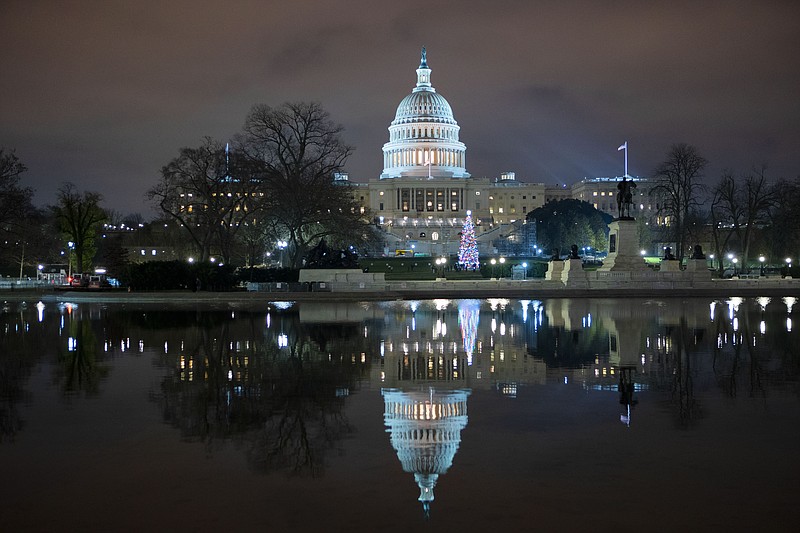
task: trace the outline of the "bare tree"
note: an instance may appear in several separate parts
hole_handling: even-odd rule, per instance
[[[741,250],[741,268],[746,269],[749,262],[750,250],[756,231],[769,223],[771,209],[777,204],[780,195],[778,187],[769,183],[766,174],[766,166],[762,166],[736,180],[730,172],[726,170],[714,191],[711,207],[712,216],[715,223],[713,228],[718,257],[720,258],[720,271],[722,267],[722,256],[732,235],[735,235]]]
[[[655,186],[651,190],[651,194],[655,196],[659,212],[666,220],[666,225],[672,238],[676,244],[676,251],[677,259],[682,260],[686,249],[691,244],[688,240],[690,214],[700,206],[699,196],[705,188],[700,181],[703,176],[703,170],[707,163],[706,159],[701,156],[693,146],[685,144],[674,144],[666,154],[666,159],[656,169],[654,173]]]
[[[257,104],[247,117],[244,127],[245,134],[240,140],[244,150],[264,168],[265,197],[267,202],[266,214],[274,231],[289,242],[290,264],[298,268],[309,249],[323,238],[355,241],[367,233],[369,216],[355,199],[352,186],[334,182],[334,174],[341,171],[352,149],[341,140],[342,127],[332,122],[327,112],[318,103],[288,103],[276,108]]]
[[[207,137],[199,148],[181,148],[179,156],[162,168],[162,180],[147,192],[147,196],[164,212],[180,224],[197,248],[200,261],[208,260],[213,244],[218,245],[224,260],[230,260],[232,244],[241,225],[249,217],[255,217],[261,203],[258,181],[252,174],[249,162],[237,153],[231,153],[220,143]]]
[[[74,262],[76,272],[83,272],[85,268],[89,266],[96,252],[95,239],[100,226],[106,218],[105,212],[99,205],[102,197],[99,193],[86,191],[82,193],[77,190],[74,184],[67,182],[62,185],[57,194],[57,204],[52,209],[62,231],[68,240],[74,243],[74,253],[71,258]]]
[[[713,191],[709,212],[711,231],[715,256],[718,262],[718,270],[721,277],[724,271],[724,253],[727,248],[731,238],[734,234],[730,220],[735,217],[739,217],[738,204],[730,200],[738,196],[736,182],[731,171],[725,171]]]
[[[800,250],[800,176],[791,180],[780,180],[775,186],[777,195],[775,207],[771,210],[770,227],[767,235],[771,257],[797,257]]]
[[[26,166],[20,161],[13,151],[6,151],[0,147],[0,230],[9,231],[21,225],[25,219],[26,215],[33,210],[32,202],[33,190],[26,187],[21,187],[19,183],[21,174],[27,170]]]

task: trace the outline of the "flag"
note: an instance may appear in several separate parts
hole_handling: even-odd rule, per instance
[[[623,150],[627,150],[627,140],[625,143],[618,148],[618,151]]]

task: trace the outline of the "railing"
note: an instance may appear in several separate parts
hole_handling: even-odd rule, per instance
[[[11,290],[34,289],[41,289],[52,288],[56,285],[46,281],[34,280],[25,280],[11,279],[5,278],[7,279],[0,279],[0,290]]]

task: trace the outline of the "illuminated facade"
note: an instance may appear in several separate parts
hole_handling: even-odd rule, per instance
[[[378,178],[354,189],[354,197],[370,207],[378,224],[387,231],[392,239],[387,245],[387,251],[392,246],[432,255],[458,253],[459,236],[467,211],[472,211],[480,253],[488,253],[489,242],[498,237],[501,226],[524,220],[525,214],[544,203],[544,184],[517,181],[514,172],[503,173],[499,179],[473,178],[466,168],[466,145],[459,140],[459,127],[449,103],[431,84],[431,70],[427,63],[426,53],[423,49],[420,65],[416,70],[417,82],[411,93],[402,99],[389,126],[389,141],[383,145],[383,171]]]
[[[604,177],[600,178],[586,178],[572,185],[570,189],[570,197],[579,200],[589,202],[597,209],[615,217],[619,216],[617,209],[617,185],[623,179],[620,177]],[[631,179],[636,185],[630,214],[636,218],[643,216],[650,218],[656,213],[655,199],[650,195],[651,183],[645,178],[632,177]]]

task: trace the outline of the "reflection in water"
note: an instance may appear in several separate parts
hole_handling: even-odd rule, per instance
[[[467,426],[467,402],[468,390],[436,390],[432,386],[426,389],[404,391],[397,389],[384,389],[382,393],[384,398],[384,419],[392,443],[404,471],[413,474],[420,491],[419,500],[422,504],[427,517],[430,511],[430,504],[434,499],[434,488],[439,476],[447,472],[459,447],[461,439],[461,431]]]
[[[180,429],[185,439],[203,441],[210,447],[217,440],[233,440],[245,449],[251,467],[262,472],[281,471],[295,475],[319,476],[324,468],[326,454],[352,429],[343,411],[346,398],[356,386],[366,360],[358,327],[342,324],[300,324],[297,313],[269,314],[239,313],[235,318],[223,313],[209,314],[196,317],[204,326],[187,331],[177,344],[180,350],[163,354],[164,363],[174,369],[162,382],[162,394],[157,397],[166,420]]]
[[[56,380],[66,395],[84,394],[88,396],[93,396],[99,393],[101,381],[107,377],[109,370],[109,366],[100,364],[98,358],[99,348],[97,339],[93,329],[93,323],[89,316],[90,311],[83,306],[70,306],[66,308],[68,320],[66,324],[67,341],[66,346],[59,344],[59,368],[56,374]]]
[[[458,305],[459,321],[464,351],[466,354],[468,366],[472,364],[472,357],[475,349],[480,313],[480,300],[464,300]]]
[[[353,430],[344,413],[348,397],[366,380],[378,388],[414,394],[432,387],[436,394],[457,390],[492,390],[514,399],[527,387],[554,384],[617,392],[624,408],[623,422],[629,425],[635,404],[648,401],[645,392],[665,393],[677,427],[690,428],[705,417],[702,392],[717,388],[730,397],[741,395],[765,400],[769,387],[797,387],[799,341],[791,323],[795,297],[780,298],[693,300],[624,300],[570,299],[508,301],[504,299],[355,303],[274,303],[261,310],[168,309],[152,306],[77,305],[6,303],[0,315],[0,438],[11,439],[26,427],[19,408],[32,398],[29,384],[32,371],[41,363],[52,365],[54,383],[68,398],[103,394],[102,385],[118,356],[149,353],[167,373],[153,396],[168,423],[179,429],[183,439],[204,442],[210,448],[224,440],[240,442],[255,470],[318,474],[324,469],[324,457]]]

